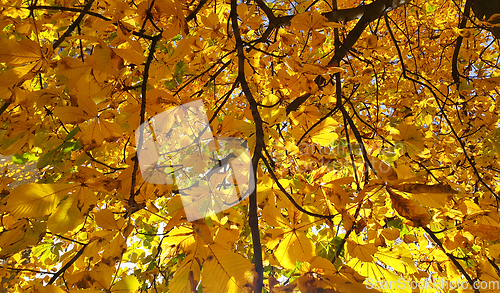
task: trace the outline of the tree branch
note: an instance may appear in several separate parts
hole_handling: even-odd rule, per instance
[[[456,83],[457,89],[460,85],[460,76],[458,70],[458,59],[463,39],[463,37],[459,35],[456,40],[456,43],[452,59],[452,75],[455,85]],[[467,0],[465,6],[465,7],[462,18],[459,25],[459,29],[465,28],[467,21],[469,17],[471,5],[472,0]]]
[[[256,139],[254,151],[252,159],[253,174],[254,178],[253,178],[255,185],[257,182],[257,174],[259,162],[262,156],[262,152],[264,145],[264,140],[263,123],[258,110],[258,105],[252,94],[245,76],[245,69],[244,71],[245,61],[244,44],[239,31],[237,9],[237,0],[231,0],[231,10],[230,15],[232,28],[236,44],[238,60],[238,80],[250,106],[251,112],[255,123],[256,133]],[[260,238],[257,209],[257,187],[256,185],[249,197],[249,223],[251,230],[253,245],[255,267],[257,274],[257,279],[255,285],[255,293],[262,293],[263,281],[263,269],[262,250]]]
[[[281,192],[285,194],[285,195],[296,208],[300,211],[310,216],[311,216],[323,219],[332,219],[340,214],[328,215],[324,215],[311,212],[305,209],[296,202],[295,200],[286,190],[281,184],[278,179],[271,167],[265,158],[262,158],[263,162],[264,162],[269,173],[274,181],[277,185]]]
[[[62,267],[61,268],[60,270],[56,272],[52,278],[51,278],[47,284],[50,285],[54,283],[60,275],[64,273],[71,265],[78,260],[78,259],[83,253],[88,244],[89,243],[85,244],[84,244],[82,248]]]
[[[99,161],[95,159],[89,151],[85,151],[85,154],[94,162],[104,166],[114,171],[123,170],[126,168],[118,167],[113,167],[105,163]]]
[[[275,21],[273,20],[277,19],[272,11],[266,4],[263,0],[255,0],[255,1],[261,10],[262,9],[268,18],[270,23]]]
[[[202,7],[206,4],[207,0],[200,0],[199,4],[198,5],[186,18],[186,22],[188,22],[196,18],[197,13],[201,10]]]
[[[361,135],[354,122],[347,112],[342,102],[341,86],[341,82],[340,73],[335,74],[336,83],[337,101],[336,106],[341,112],[345,120],[349,125],[361,149],[361,153],[365,162],[365,166],[369,167],[377,176],[377,173],[371,162],[369,158],[363,141]],[[368,167],[365,170],[365,179],[368,180]]]
[[[370,22],[382,16],[382,14],[375,16],[380,9],[387,11],[392,10],[400,6],[409,2],[409,0],[377,0],[367,5],[361,5],[353,8],[334,10],[321,14],[329,20],[327,21],[334,22],[350,21],[361,18],[365,15],[368,14],[375,18],[372,20]],[[276,20],[276,24],[280,26],[284,26],[289,25],[291,20],[295,15],[285,15],[287,16],[277,17]]]
[[[145,121],[146,99],[147,86],[147,82],[149,77],[149,71],[156,49],[157,43],[162,37],[160,33],[152,38],[152,41],[149,49],[149,53],[146,61],[143,76],[141,95],[140,123],[141,126]],[[132,172],[131,185],[130,196],[128,200],[128,205],[133,209],[134,206],[136,206],[135,197],[136,193],[135,188],[139,163],[136,155],[134,162],[133,173]],[[142,150],[143,137],[144,133],[140,130],[139,137],[139,141],[137,146],[137,150]]]
[[[4,113],[6,109],[10,106],[11,102],[4,101],[4,102],[0,108],[0,116]]]
[[[311,93],[307,93],[303,95],[298,97],[293,101],[286,107],[286,111],[287,115],[291,112],[297,110],[308,98],[312,96],[312,94]],[[327,80],[320,75],[318,75],[314,80],[314,81],[317,85],[320,90],[323,86],[322,84]]]
[[[455,266],[462,274],[467,280],[471,287],[474,288],[474,292],[476,293],[480,293],[480,291],[474,287],[474,282],[471,277],[470,277],[462,266],[458,261],[455,256],[454,257],[451,253],[447,253],[441,242],[433,232],[427,227],[423,227],[424,230],[438,246],[448,257],[452,262]]]
[[[335,255],[331,263],[334,264],[340,255],[340,254],[342,251],[347,239],[349,238],[350,234],[354,231],[355,227],[355,223],[353,223],[352,227],[347,231],[345,235],[341,241],[338,248],[336,248]],[[358,216],[363,202],[359,202],[354,215],[354,219],[356,220],[357,216]]]
[[[41,274],[50,274],[54,275],[55,274],[54,272],[44,271],[40,271],[29,269],[16,268],[6,267],[6,269],[12,270],[20,272],[29,272]]]
[[[360,6],[350,9],[338,10],[334,10],[323,15],[331,21],[343,21],[351,20],[350,17],[357,18],[361,15],[361,18],[354,27],[340,46],[335,50],[335,54],[327,66],[339,66],[340,62],[354,45],[368,25],[371,22],[383,16],[386,12],[397,8],[409,2],[411,0],[378,0],[366,6]],[[313,94],[307,93],[295,99],[286,109],[287,115],[291,112],[296,110]],[[280,18],[275,22],[281,25],[290,21],[293,17],[293,15]],[[320,88],[321,75],[315,78],[316,83]]]
[[[487,258],[487,259],[489,262],[495,269],[497,273],[497,275],[499,275],[500,277],[500,269],[496,263],[495,262],[493,258],[493,260],[488,257]]]
[[[64,42],[65,39],[70,36],[75,29],[80,23],[83,19],[86,14],[88,14],[91,7],[94,1],[95,0],[89,0],[82,11],[81,12],[77,19],[73,22],[59,39],[53,44],[53,48],[54,50],[60,46],[62,42]]]
[[[28,9],[31,11],[39,9],[42,10],[51,10],[67,12],[78,12],[83,14],[84,10],[76,8],[69,7],[55,6],[35,5],[34,6],[24,7],[22,8]],[[100,14],[95,12],[87,11],[86,14],[102,19],[106,21],[111,21],[111,19],[104,16]]]
[[[327,66],[338,66],[341,60],[345,57],[346,53],[350,50],[359,38],[370,22],[372,22],[377,19],[381,17],[388,11],[392,10],[409,2],[409,0],[378,0],[368,5],[367,5],[361,18],[350,32],[338,50],[336,50],[335,54]]]

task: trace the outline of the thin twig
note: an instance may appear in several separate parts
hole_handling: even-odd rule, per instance
[[[60,46],[62,42],[64,42],[65,39],[70,36],[75,29],[80,23],[82,21],[86,14],[88,14],[91,7],[94,1],[95,0],[89,0],[84,8],[81,12],[77,19],[73,22],[59,39],[55,42],[54,41],[53,48],[54,50]]]
[[[465,270],[455,257],[451,253],[447,253],[446,250],[441,242],[433,232],[427,227],[423,227],[424,230],[430,237],[438,246],[448,257],[452,262],[455,266],[462,274],[467,280],[470,285],[474,290],[475,293],[480,293],[480,291],[474,286],[474,282],[471,277]]]
[[[37,5],[33,5],[35,6],[24,7],[20,7],[22,8],[31,10],[31,11],[39,9],[42,10],[52,10],[68,12],[76,12],[83,13],[84,9],[73,8],[71,7],[53,6]],[[95,12],[87,11],[86,14],[102,19],[106,21],[110,21],[112,20],[100,14]]]
[[[64,273],[70,266],[74,264],[83,253],[88,244],[89,243],[85,244],[84,244],[82,248],[60,269],[54,275],[49,281],[47,284],[50,285],[54,283],[60,275]]]

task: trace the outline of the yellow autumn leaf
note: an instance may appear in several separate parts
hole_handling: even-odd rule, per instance
[[[397,190],[410,193],[423,193],[442,194],[440,193],[447,194],[455,194],[458,192],[457,191],[451,188],[451,186],[443,184],[439,184],[431,185],[415,183],[407,183],[405,184],[390,184],[391,188],[397,189]]]
[[[42,58],[42,54],[40,46],[35,42],[28,39],[25,39],[19,42],[11,39],[0,38],[0,62],[5,63],[9,65],[19,65],[31,62],[37,61]]]
[[[336,292],[349,293],[376,293],[381,291],[367,288],[367,286],[359,283],[355,283],[348,279],[340,275],[329,275],[322,278],[328,283],[332,288],[336,290]]]
[[[498,275],[498,273],[491,263],[487,260],[486,259],[482,259],[479,263],[478,278],[482,281],[495,281],[499,282],[500,278]],[[491,289],[493,288],[488,288]]]
[[[367,49],[373,49],[377,47],[378,39],[379,38],[375,35],[370,35],[366,38],[365,43],[366,41],[366,45],[365,45]]]
[[[269,225],[273,227],[290,227],[290,223],[286,220],[284,218],[278,208],[277,209],[274,205],[268,204],[270,205],[267,205],[263,208],[262,215],[264,219],[268,224]]]
[[[323,28],[327,26],[334,27],[342,27],[342,25],[330,22],[330,24],[327,19],[319,13],[314,10],[313,11],[301,13],[295,16],[294,17],[291,22],[293,29],[307,31],[311,29],[319,29]]]
[[[134,64],[138,65],[143,63],[145,61],[145,57],[138,53],[132,48],[125,49],[113,48],[113,50],[116,54],[122,58],[130,64]]]
[[[435,208],[444,208],[449,201],[453,197],[449,194],[445,194],[425,193],[413,193],[408,197],[410,197],[418,202],[422,205],[426,207]]]
[[[184,259],[175,272],[172,279],[169,283],[169,287],[168,287],[171,292],[190,292],[195,291],[200,279],[200,274],[201,268],[199,263],[197,259],[195,259],[193,254],[188,254]]]
[[[493,244],[488,247],[488,254],[492,257],[496,259],[500,257],[500,244]]]
[[[423,142],[424,141],[424,137],[417,126],[412,124],[399,124],[397,127],[399,133],[394,135],[394,139],[398,141],[402,141],[404,144],[404,149],[402,153],[407,152],[411,155],[416,154],[423,150],[424,150],[425,146]]]
[[[9,212],[14,217],[18,218],[27,217],[36,218],[51,214],[55,210],[59,203],[64,197],[68,196],[68,192],[72,191],[75,186],[70,184],[39,184],[33,183],[19,186],[10,193],[4,211]]]
[[[363,244],[359,244],[354,241],[349,239],[348,241],[347,239],[346,246],[348,251],[351,256],[357,258],[362,261],[369,262],[373,261],[372,255],[374,255],[377,250],[378,250],[374,243]]]
[[[253,266],[248,259],[245,258],[240,255],[227,250],[218,244],[212,244],[208,246],[210,254],[204,264],[201,284],[207,293],[229,292],[227,293],[246,292],[253,288],[254,274]]]
[[[380,250],[374,255],[378,261],[382,262],[396,271],[406,275],[413,274],[418,272],[417,268],[412,260],[411,252],[400,248],[395,248],[391,250],[385,248]]]
[[[452,194],[458,193],[448,185],[440,184],[431,185],[415,183],[398,184],[394,184],[390,183],[389,186],[400,191],[411,193],[410,196],[413,200],[414,199],[424,206],[428,207],[437,208],[443,208],[447,203],[451,197]]]
[[[369,292],[380,289],[381,283],[384,282],[387,284],[395,284],[392,286],[399,284],[397,283],[400,279],[400,276],[396,275],[396,274],[373,262],[363,262],[355,258],[348,262],[348,266],[353,268],[356,271],[362,276],[366,278],[365,284],[365,288],[369,290]],[[398,292],[406,292],[410,293],[413,290],[408,286],[406,287],[400,287]],[[379,286],[379,288],[376,287]]]
[[[115,221],[114,214],[108,209],[104,209],[96,213],[95,218],[96,222],[98,226],[104,229],[113,230],[117,230],[121,228],[119,227],[118,226],[116,219]]]
[[[5,258],[26,248],[31,245],[37,244],[40,240],[40,235],[46,231],[45,223],[37,222],[30,222],[26,219],[22,219],[16,223],[11,227],[7,230],[0,232],[0,258]]]
[[[469,232],[476,236],[480,237],[486,240],[493,241],[500,239],[500,224],[496,220],[489,216],[485,215],[480,215],[474,219],[474,223],[466,222],[464,229]]]
[[[112,267],[114,267],[115,263],[121,259],[121,257],[124,253],[126,251],[127,245],[125,238],[120,234],[122,233],[117,233],[116,237],[109,243],[104,246],[104,249],[102,255],[102,262],[111,266]]]
[[[64,234],[65,233],[73,230],[83,223],[84,218],[81,212],[75,203],[75,196],[71,195],[71,196],[61,202],[53,213],[52,213],[47,222],[47,226],[52,233]]]
[[[59,107],[55,108],[53,112],[55,116],[57,116],[63,123],[74,124],[81,123],[85,121],[96,117],[86,112],[82,109],[77,107],[67,106],[62,106],[64,107]]]
[[[61,288],[54,285],[45,285],[47,286],[42,286],[37,288],[34,292],[35,293],[62,293],[67,292],[62,289]]]
[[[83,127],[80,135],[80,139],[84,148],[84,149],[89,150],[95,149],[96,148],[101,147],[104,142],[104,135],[102,131],[101,130],[101,124],[98,122],[94,120],[94,121],[90,122],[87,126]]]
[[[381,232],[382,236],[384,236],[387,240],[392,241],[398,239],[400,235],[400,230],[396,228],[392,227],[391,228],[387,228],[382,230]]]
[[[30,63],[32,64],[27,64],[23,66],[14,67],[7,70],[1,75],[2,77],[0,80],[0,87],[9,87],[20,82],[25,80],[30,77],[30,74],[32,77],[32,71],[39,67],[39,63]],[[8,97],[2,97],[2,99],[6,99]]]
[[[131,275],[128,275],[113,285],[111,289],[111,292],[125,293],[131,293],[138,292],[140,288],[141,285],[135,276]]]
[[[335,130],[331,128],[326,127],[324,128],[319,128],[318,130],[311,134],[311,138],[312,142],[316,143],[322,146],[328,146],[334,143],[338,138],[339,137]]]
[[[275,250],[274,254],[282,266],[287,269],[294,269],[296,266],[296,262],[300,262],[309,261],[315,256],[314,246],[312,242],[303,232],[290,230],[285,233],[285,237],[281,241]]]
[[[121,137],[122,133],[120,126],[116,123],[109,122],[102,119],[99,119],[99,129],[104,140],[110,142],[111,142]]]

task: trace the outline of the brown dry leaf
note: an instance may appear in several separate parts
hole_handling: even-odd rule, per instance
[[[464,228],[467,232],[468,231],[474,235],[479,237],[485,240],[495,241],[500,239],[500,227],[497,221],[490,217],[485,215],[481,215],[476,218],[474,224],[466,224]]]
[[[410,184],[390,184],[391,188],[397,189],[397,190],[410,193],[425,193],[446,194],[454,194],[458,193],[457,191],[451,188],[451,186],[443,184],[427,185],[425,184],[414,183]]]
[[[417,202],[403,197],[397,194],[389,188],[385,188],[389,194],[395,210],[397,211],[399,215],[413,222],[414,225],[418,227],[423,227],[429,224],[430,217],[429,216],[428,211]]]

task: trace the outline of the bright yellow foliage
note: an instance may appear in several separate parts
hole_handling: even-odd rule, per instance
[[[413,287],[420,282],[458,282],[469,285],[467,292],[500,292],[500,107],[499,26],[500,4],[489,0],[272,0],[131,0],[0,0],[0,259],[0,292],[201,292],[205,293],[234,292],[456,292],[452,287]],[[176,166],[151,174],[143,170],[137,151],[140,147],[155,149],[161,134],[152,132],[152,140],[141,145],[138,126],[171,128],[175,143],[186,149],[196,132],[193,127],[186,136],[178,126],[190,117],[184,108],[160,122],[150,118],[169,109],[202,99],[207,115],[206,130],[215,136],[245,139],[251,152],[242,155],[252,162],[255,189],[237,183],[236,187],[254,191],[231,208],[191,222],[183,205],[206,187],[199,184],[186,192],[171,174]],[[178,164],[194,167],[178,173],[187,178],[191,171],[204,172],[203,156],[187,150]],[[226,183],[220,173],[211,177],[207,184]],[[154,171],[157,157],[148,157]]]

